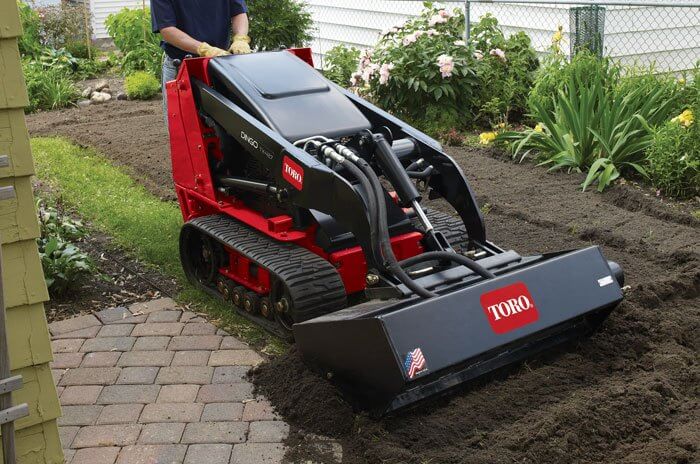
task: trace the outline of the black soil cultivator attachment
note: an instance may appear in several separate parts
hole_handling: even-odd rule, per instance
[[[595,330],[622,298],[623,275],[619,266],[606,260],[598,247],[544,255],[522,256],[487,242],[481,211],[462,171],[437,142],[358,97],[330,83],[303,61],[311,62],[308,49],[184,61],[176,81],[167,83],[173,174],[185,223],[180,240],[182,264],[191,282],[230,301],[243,314],[279,334],[294,339],[305,359],[335,374],[385,412],[398,409]],[[444,199],[455,210],[457,217],[422,207],[423,197]]]

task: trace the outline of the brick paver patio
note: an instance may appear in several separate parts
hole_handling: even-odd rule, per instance
[[[288,434],[289,426],[280,420],[266,400],[253,394],[253,386],[245,377],[249,369],[262,361],[261,356],[239,340],[227,334],[194,313],[183,311],[170,299],[165,298],[124,308],[115,308],[50,324],[55,358],[52,367],[63,410],[59,423],[67,464],[274,464],[281,463],[285,450],[282,443]]]

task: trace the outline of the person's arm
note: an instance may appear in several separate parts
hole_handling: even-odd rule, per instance
[[[232,27],[233,37],[229,52],[233,54],[246,54],[251,53],[249,31],[249,21],[247,13],[248,9],[245,0],[231,0],[232,22]]]
[[[176,27],[172,26],[159,29],[164,41],[180,49],[191,53],[197,55],[199,54],[199,49],[202,44],[203,43],[193,38],[188,34]]]
[[[249,31],[249,21],[247,13],[244,13],[233,16],[232,21],[232,30],[234,35],[248,35]]]

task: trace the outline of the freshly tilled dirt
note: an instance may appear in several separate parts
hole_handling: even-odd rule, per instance
[[[483,208],[490,240],[524,254],[601,245],[607,258],[618,262],[624,268],[628,287],[625,299],[595,335],[500,373],[467,388],[378,421],[356,411],[325,378],[307,369],[294,349],[257,369],[254,379],[293,428],[289,443],[292,462],[333,462],[309,442],[318,434],[333,437],[343,445],[343,462],[354,464],[395,463],[465,464],[470,463],[693,463],[699,461],[700,427],[698,350],[700,327],[700,224],[696,218],[632,187],[620,185],[602,194],[580,191],[581,176],[549,173],[528,163],[516,164],[496,152],[480,149],[450,149],[467,176]],[[32,115],[28,121],[32,134],[59,134],[96,148],[118,164],[126,166],[150,190],[165,198],[173,198],[167,145],[159,102],[119,102],[85,109]],[[431,206],[445,208],[439,201]]]

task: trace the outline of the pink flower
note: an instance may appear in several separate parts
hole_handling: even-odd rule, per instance
[[[350,81],[350,83],[352,87],[356,87],[359,83],[361,78],[362,78],[362,73],[358,72],[356,72],[352,74]]]
[[[407,46],[415,42],[419,36],[417,31],[404,37],[402,42],[404,46]]]
[[[440,71],[443,78],[447,78],[452,76],[452,72],[454,69],[454,64],[453,57],[448,55],[443,55],[438,56],[438,61],[437,63],[440,68]]]
[[[388,83],[390,77],[390,73],[394,68],[395,67],[393,63],[387,63],[389,64],[384,63],[386,64],[382,64],[379,70],[379,81],[380,85],[384,85]]]
[[[484,56],[482,52],[478,50],[476,50],[473,55],[476,60],[479,61],[483,60]]]
[[[450,12],[444,9],[442,9],[438,11],[438,15],[443,18],[448,19],[454,16],[453,15],[451,12]]]
[[[447,22],[447,18],[444,17],[439,14],[438,14],[431,17],[428,23],[430,27],[433,27],[438,24],[443,24]]]
[[[375,73],[380,67],[379,65],[372,63],[366,67],[362,73],[362,79],[363,79],[365,83],[370,83],[369,82]]]
[[[504,62],[506,61],[506,59],[505,52],[502,50],[497,48],[492,50],[491,49],[490,54],[491,56],[495,56],[497,57]]]
[[[428,36],[434,36],[441,35],[439,34],[441,33],[434,29],[430,29],[425,32],[425,34]]]
[[[361,51],[359,63],[359,70],[362,71],[370,64],[371,64],[371,50],[367,49],[365,49]]]

